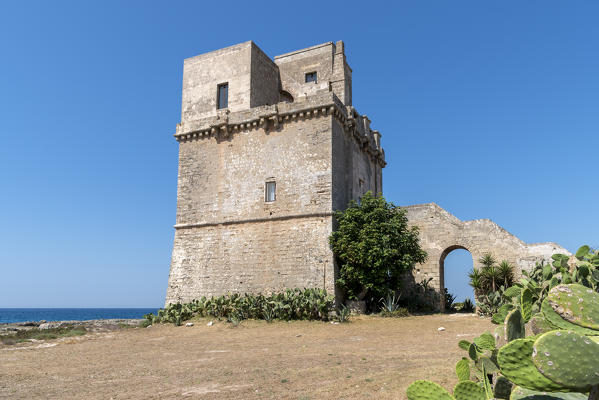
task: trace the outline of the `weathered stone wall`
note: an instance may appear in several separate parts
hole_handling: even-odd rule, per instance
[[[332,227],[332,216],[264,220],[244,223],[223,224],[176,230],[175,239],[166,303],[187,302],[202,296],[222,295],[228,292],[252,293],[259,292],[265,293],[281,291],[287,288],[320,287],[334,294],[334,266],[331,252],[325,239],[330,235]]]
[[[209,116],[217,115],[217,84],[228,82],[229,86],[228,107],[231,112],[250,108],[250,83],[252,43],[246,42],[240,44],[190,58],[184,60],[182,92],[182,113],[181,122],[190,121]]]
[[[250,107],[256,107],[264,105],[270,105],[278,103],[280,100],[281,83],[279,77],[279,70],[277,66],[257,45],[252,42],[251,78]]]
[[[380,191],[384,156],[380,143],[380,134],[370,129],[368,117],[359,115],[351,105],[351,71],[346,63],[342,43],[328,43],[277,58],[278,67],[252,41],[185,60],[184,73],[182,118],[175,135],[180,144],[176,230],[166,303],[181,301],[233,292],[273,292],[295,287],[322,287],[334,293],[335,262],[327,241],[333,226],[332,211],[345,208],[350,199],[357,200],[367,190]],[[217,84],[229,83],[229,108],[216,111]],[[265,182],[276,182],[276,201],[265,201]],[[305,72],[318,71],[318,83],[304,83]],[[292,92],[294,99],[282,94],[281,90]]]
[[[360,143],[355,140],[356,139],[346,133],[342,124],[334,120],[332,133],[334,150],[333,155],[333,210],[343,210],[351,200],[359,200],[364,193],[371,191],[376,194],[382,192],[382,184],[381,180],[382,172],[382,166],[363,151]]]
[[[280,72],[282,89],[290,93],[297,100],[321,92],[327,92],[332,91],[345,106],[351,106],[351,70],[346,62],[343,41],[335,43],[329,42],[278,56],[274,58]],[[305,73],[317,72],[317,83],[305,83]]]
[[[498,261],[507,260],[515,266],[518,274],[523,270],[530,270],[538,261],[550,259],[553,254],[557,253],[570,254],[566,249],[554,243],[527,244],[488,219],[483,219],[468,221],[461,221],[434,203],[429,203],[405,207],[410,225],[419,227],[421,247],[429,254],[426,263],[416,266],[413,275],[413,280],[417,283],[426,278],[433,278],[432,284],[435,289],[442,293],[444,286],[444,274],[452,272],[444,270],[444,261],[446,256],[455,249],[464,249],[469,251],[473,258],[475,268],[480,268],[479,259],[486,253],[491,253]]]

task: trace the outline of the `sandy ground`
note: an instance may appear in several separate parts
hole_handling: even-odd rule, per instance
[[[430,379],[448,388],[456,383],[454,365],[465,353],[456,346],[460,339],[470,339],[485,331],[494,331],[489,320],[470,315],[453,314],[401,318],[357,317],[347,324],[299,321],[267,323],[263,321],[245,321],[238,326],[216,321],[213,326],[207,326],[208,319],[195,320],[193,327],[165,325],[128,329],[107,333],[95,333],[80,337],[0,347],[0,399],[177,399],[181,398],[202,399],[404,399],[407,386],[416,379]]]

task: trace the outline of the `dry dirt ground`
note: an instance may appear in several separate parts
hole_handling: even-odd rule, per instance
[[[472,338],[494,327],[489,321],[469,314],[411,316],[406,318],[355,317],[347,324],[302,321],[284,322],[245,321],[238,326],[216,321],[213,326],[207,326],[208,319],[195,320],[193,327],[165,325],[129,329],[36,343],[0,346],[0,399],[186,399],[404,399],[407,386],[416,379],[430,379],[446,387],[452,387],[456,382],[453,366],[465,353],[456,346],[459,340]]]

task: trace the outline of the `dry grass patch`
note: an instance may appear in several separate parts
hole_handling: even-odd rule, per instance
[[[75,343],[64,343],[44,348],[0,346],[0,398],[28,399],[33,398],[132,398],[169,399],[174,398],[228,399],[403,399],[408,384],[417,379],[431,379],[446,387],[453,386],[456,380],[453,370],[456,361],[463,355],[456,343],[462,338],[472,338],[493,328],[489,321],[470,315],[457,314],[399,318],[359,317],[346,324],[302,321],[284,322],[244,321],[238,326],[216,321],[213,326],[207,326],[209,319],[195,319],[193,327],[165,325],[122,330],[109,335],[87,335]],[[436,330],[443,325],[444,331]]]

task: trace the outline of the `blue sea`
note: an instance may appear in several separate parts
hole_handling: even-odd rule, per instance
[[[79,320],[104,319],[135,319],[142,318],[144,314],[151,313],[156,314],[158,308],[0,308],[0,323],[35,321],[45,320],[50,321]]]

